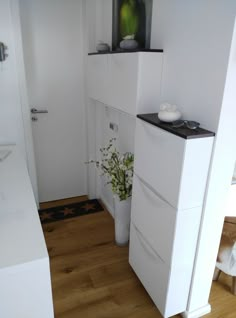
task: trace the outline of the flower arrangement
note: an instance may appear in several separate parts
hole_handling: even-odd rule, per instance
[[[108,146],[100,149],[101,155],[101,160],[99,161],[91,160],[86,163],[93,163],[102,171],[102,175],[106,175],[108,178],[108,184],[111,184],[113,193],[117,195],[121,201],[125,200],[131,196],[132,194],[133,169],[134,157],[133,153],[127,152],[124,154],[119,153],[114,145],[115,138],[111,138],[109,142]]]

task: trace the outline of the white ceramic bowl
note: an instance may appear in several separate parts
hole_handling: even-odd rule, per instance
[[[181,117],[181,113],[178,111],[170,111],[160,110],[158,114],[158,117],[161,121],[166,122],[172,122],[176,120],[179,120]]]

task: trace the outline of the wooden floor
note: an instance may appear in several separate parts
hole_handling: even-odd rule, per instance
[[[55,315],[56,318],[161,318],[162,316],[156,308],[134,273],[128,263],[128,247],[118,248],[114,243],[114,227],[113,220],[109,213],[105,211],[62,221],[46,224],[43,227],[50,257],[53,292]],[[225,275],[223,273],[218,282],[213,283],[210,299],[212,307],[212,313],[206,316],[208,318],[236,318],[236,296],[233,296],[230,292],[231,279]],[[45,208],[67,203],[67,201],[42,204],[41,207]],[[70,199],[69,203],[77,202],[78,198]],[[173,316],[176,318],[181,316]]]

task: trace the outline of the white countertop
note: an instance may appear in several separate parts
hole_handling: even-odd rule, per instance
[[[48,258],[48,254],[36,205],[28,173],[25,162],[18,150],[16,146],[0,146],[0,149],[9,149],[12,151],[8,157],[2,161],[0,161],[0,271],[5,268],[34,261],[43,258]]]

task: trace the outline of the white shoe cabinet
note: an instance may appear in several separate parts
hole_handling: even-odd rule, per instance
[[[136,122],[135,151],[135,171],[132,202],[130,243],[129,262],[156,305],[165,318],[182,312],[186,310],[195,256],[205,190],[214,137],[214,133],[201,129],[194,131],[184,128],[173,129],[170,124],[162,124],[158,119],[156,114],[142,115]]]

